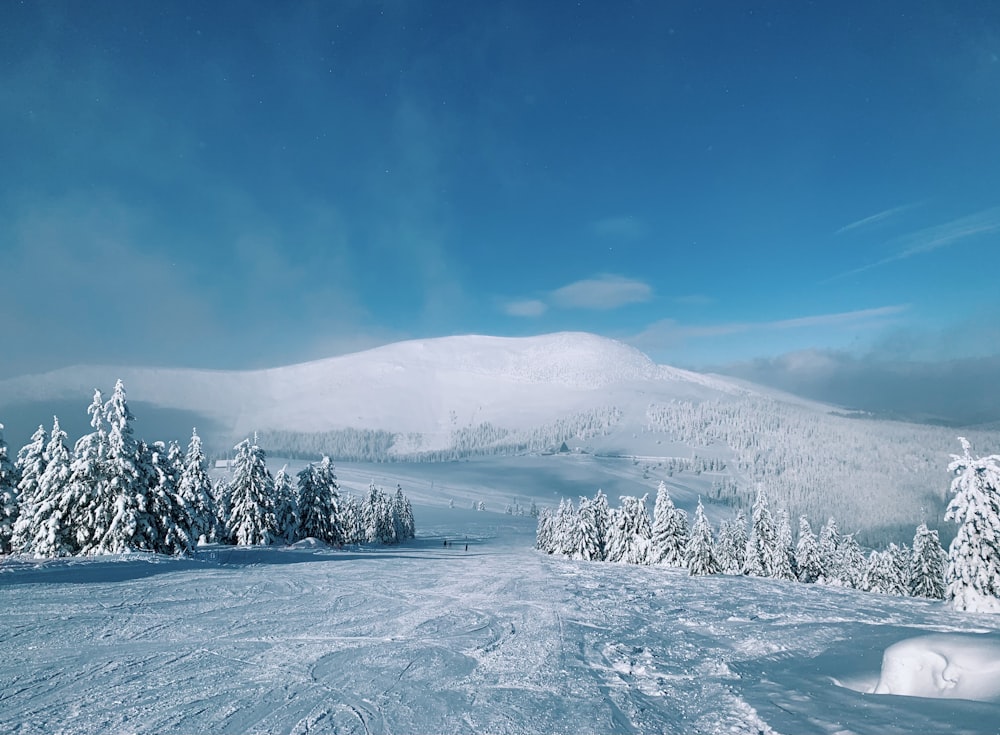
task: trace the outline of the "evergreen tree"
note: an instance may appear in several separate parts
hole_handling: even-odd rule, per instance
[[[332,545],[342,545],[345,539],[341,521],[339,488],[333,468],[328,457],[324,457],[322,463],[308,465],[298,473],[298,490],[297,503],[299,518],[299,526],[298,535],[302,538],[312,537]],[[384,512],[380,507],[379,512]]]
[[[945,565],[947,556],[940,543],[937,530],[928,530],[926,524],[922,523],[917,527],[913,542],[910,564],[910,593],[914,596],[941,599],[945,596]]]
[[[612,515],[613,524],[608,553],[609,559],[626,563],[643,565],[651,563],[651,545],[652,529],[646,509],[646,495],[639,499],[632,496],[622,496],[620,500],[621,504],[617,513]]]
[[[775,578],[786,580],[796,580],[796,575],[792,533],[789,515],[785,509],[781,508],[776,512],[776,544],[774,548],[773,573]]]
[[[685,557],[688,540],[687,518],[683,510],[677,509],[670,498],[665,482],[661,481],[658,488],[654,509],[651,544],[651,563],[662,564],[670,566],[684,566]]]
[[[748,538],[745,515],[742,511],[738,511],[735,517],[726,521],[721,525],[718,542],[716,546],[716,556],[720,572],[727,574],[742,574],[745,563]]]
[[[155,542],[155,524],[149,510],[148,497],[150,477],[153,471],[148,465],[148,456],[134,436],[132,425],[134,418],[128,406],[123,382],[119,379],[116,383],[111,399],[105,404],[105,418],[108,424],[108,448],[106,470],[108,485],[107,499],[112,505],[112,510],[102,508],[97,512],[110,517],[106,534],[88,550],[92,553],[121,553],[136,549],[153,550]]]
[[[14,467],[20,478],[16,488],[19,504],[19,513],[13,528],[11,545],[12,550],[19,553],[29,551],[33,538],[33,521],[39,497],[39,483],[47,463],[45,451],[48,440],[47,431],[40,424],[28,443],[19,452]]]
[[[590,509],[593,517],[593,521],[596,531],[596,535],[599,558],[602,560],[606,559],[609,529],[610,523],[610,509],[607,499],[602,490],[598,489],[591,504]]]
[[[68,510],[65,505],[65,494],[71,473],[70,464],[71,459],[66,443],[67,435],[59,426],[58,418],[54,418],[53,426],[45,451],[46,467],[38,481],[37,493],[34,502],[35,508],[25,533],[27,540],[25,551],[30,551],[37,557],[53,557],[73,555],[77,550],[73,531],[68,518]]]
[[[908,592],[907,586],[898,562],[899,552],[899,547],[891,543],[888,549],[881,551],[873,551],[869,554],[866,567],[859,586],[862,590],[876,593],[900,596],[906,596]]]
[[[275,476],[274,482],[275,492],[274,508],[276,531],[275,540],[285,544],[294,543],[298,538],[299,519],[298,514],[297,492],[293,486],[285,465]]]
[[[832,584],[860,590],[867,565],[867,559],[853,533],[842,536],[837,548],[836,564],[834,570]]]
[[[798,581],[805,583],[812,583],[824,576],[824,570],[821,563],[819,543],[811,528],[808,519],[804,516],[800,516],[799,523],[799,535],[795,552],[796,567]]]
[[[277,531],[273,505],[274,493],[274,480],[266,466],[265,453],[256,443],[246,439],[234,447],[236,454],[233,464],[231,480],[226,489],[227,505],[230,514],[228,519],[227,536],[231,543],[239,545],[265,545],[270,544]]]
[[[599,561],[603,559],[603,552],[594,513],[594,501],[586,498],[581,498],[576,515],[576,527],[573,536],[573,558],[591,561]]]
[[[564,555],[571,555],[574,550],[574,537],[577,525],[576,510],[572,502],[564,498],[560,500],[560,503],[553,521],[553,553]]]
[[[0,424],[0,554],[9,554],[12,550],[12,542],[14,531],[14,526],[18,518],[19,506],[17,487],[19,480],[17,469],[8,455],[8,446],[4,438],[3,424]]]
[[[184,457],[178,489],[179,494],[191,516],[191,536],[197,542],[203,539],[208,542],[217,540],[217,518],[218,510],[215,503],[213,487],[208,471],[207,459],[204,454],[201,439],[194,428]]]
[[[366,541],[384,544],[396,543],[391,513],[391,504],[383,491],[372,482],[369,487],[369,493],[363,508]]]
[[[838,527],[834,518],[830,517],[821,529],[818,542],[818,565],[820,573],[816,581],[827,583],[832,583],[836,582],[839,563],[839,551],[841,540]]]
[[[176,555],[190,553],[196,542],[192,535],[193,519],[190,511],[180,494],[180,480],[183,467],[179,445],[172,441],[168,447],[161,442],[156,442],[147,449],[143,446],[143,452],[149,464],[147,503],[152,523],[150,538],[145,540],[149,548],[160,553]]]
[[[407,540],[415,538],[415,520],[413,515],[412,504],[403,492],[401,486],[397,484],[396,492],[393,498],[393,511],[396,522],[396,536],[399,541]]]
[[[699,499],[689,541],[686,551],[686,562],[690,575],[706,575],[719,573],[720,569],[715,555],[712,528],[705,514],[701,499]]]
[[[752,510],[752,524],[747,546],[747,551],[744,569],[745,574],[761,577],[775,577],[777,572],[775,565],[778,542],[776,527],[768,506],[767,498],[762,488],[758,488],[757,494]]]
[[[949,548],[949,562],[946,574],[947,587],[945,598],[956,610],[984,612],[1000,611],[1000,455],[972,457],[970,443],[963,437],[959,437],[964,454],[953,456],[948,470],[956,476],[951,485],[952,498],[947,508],[945,518],[959,524],[958,531]]]
[[[539,513],[536,529],[536,549],[543,551],[548,554],[553,554],[555,551],[554,528],[554,518],[549,508],[545,508]]]
[[[100,390],[95,390],[93,401],[87,409],[93,431],[80,438],[75,444],[69,486],[68,503],[71,523],[75,529],[76,543],[82,553],[89,553],[98,546],[109,528],[114,515],[114,500],[110,495],[110,487],[107,475],[107,467],[109,446],[108,435],[104,428],[104,405]]]
[[[343,506],[343,526],[345,537],[345,542],[354,544],[363,543],[366,535],[364,521],[364,515],[359,498],[352,494],[345,495]]]

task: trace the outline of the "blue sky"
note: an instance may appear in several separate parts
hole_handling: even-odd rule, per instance
[[[692,367],[726,366],[807,353],[900,361],[990,358],[1000,349],[1000,9],[993,3],[887,1],[878,3],[598,2],[418,2],[0,3],[0,274],[7,345],[0,356],[0,376],[84,362],[128,362],[228,368],[279,365],[404,339],[467,333],[522,335],[581,329],[627,340],[661,362]]]

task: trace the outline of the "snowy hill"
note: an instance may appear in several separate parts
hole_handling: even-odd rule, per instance
[[[224,371],[155,368],[77,367],[0,381],[0,415],[10,442],[19,447],[35,427],[57,413],[73,439],[88,430],[85,411],[95,388],[109,389],[118,376],[125,380],[140,436],[149,439],[185,439],[195,424],[212,450],[224,454],[238,440],[256,431],[270,455],[311,457],[326,453],[341,461],[434,460],[547,452],[561,448],[629,459],[651,489],[663,478],[684,496],[744,508],[760,483],[777,503],[820,522],[832,513],[850,529],[897,528],[905,535],[922,519],[936,525],[943,508],[948,454],[958,449],[952,429],[838,416],[835,409],[739,381],[657,365],[640,351],[616,341],[584,333],[561,333],[528,338],[468,336],[402,342],[354,354],[268,370]],[[996,431],[968,436],[983,452],[1000,449]],[[595,477],[593,485],[578,491],[590,496],[603,479]]]

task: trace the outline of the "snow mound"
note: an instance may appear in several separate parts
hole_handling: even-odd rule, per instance
[[[874,694],[889,694],[918,697],[973,700],[988,702],[1000,702],[1000,640],[982,635],[950,633],[919,636],[901,641],[885,649],[880,678],[874,690]]]

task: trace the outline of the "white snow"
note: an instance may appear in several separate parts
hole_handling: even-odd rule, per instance
[[[703,733],[971,733],[996,731],[1000,707],[996,702],[866,695],[876,684],[883,651],[897,642],[945,632],[950,660],[959,661],[952,634],[976,632],[977,647],[1000,647],[1000,619],[954,612],[941,603],[739,576],[688,577],[686,570],[576,561],[534,552],[534,519],[446,506],[458,490],[498,511],[509,499],[512,484],[524,502],[572,484],[574,465],[562,462],[565,475],[528,472],[515,464],[505,480],[500,460],[477,468],[473,463],[338,466],[338,477],[350,488],[366,485],[375,472],[387,488],[399,481],[416,505],[418,538],[399,547],[358,547],[339,551],[306,542],[294,548],[201,547],[193,560],[142,555],[36,561],[16,557],[0,562],[0,731],[26,733],[308,733],[560,733],[698,732]],[[492,465],[495,485],[476,481]]]
[[[986,701],[1000,701],[1000,640],[982,635],[948,634],[940,633],[906,639],[887,648],[884,654],[880,677],[874,690],[874,694],[890,694],[921,697],[950,698]]]

